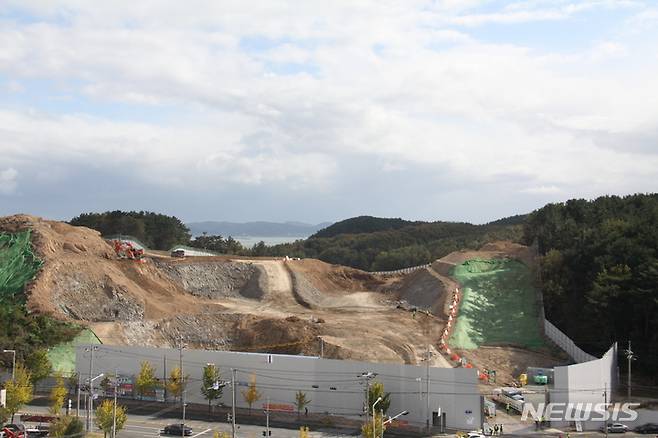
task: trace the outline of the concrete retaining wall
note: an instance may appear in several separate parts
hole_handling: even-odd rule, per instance
[[[394,415],[406,409],[410,413],[403,418],[412,427],[423,427],[427,416],[425,390],[426,368],[421,366],[374,363],[321,359],[316,357],[196,350],[184,350],[183,373],[191,375],[186,397],[189,402],[205,403],[200,391],[203,365],[213,363],[220,367],[223,379],[230,379],[232,367],[237,369],[238,390],[236,406],[248,407],[240,391],[245,390],[250,379],[255,376],[258,390],[262,393],[262,398],[253,406],[260,409],[269,397],[271,404],[293,407],[296,391],[303,390],[312,401],[308,406],[309,412],[332,413],[337,415],[357,418],[363,411],[365,385],[359,375],[368,371],[377,373],[375,380],[383,382],[386,391],[391,393],[391,404],[389,414]],[[477,386],[477,375],[475,369],[430,368],[430,412],[446,412],[446,427],[465,430],[477,429],[481,423],[480,395]],[[167,361],[168,372],[179,364],[179,350],[153,348],[99,345],[94,354],[94,366],[91,373],[95,376],[102,372],[111,375],[116,369],[120,375],[129,376],[139,373],[141,361],[147,360],[155,367],[157,376],[163,376],[163,361]],[[84,380],[89,376],[89,352],[80,346],[77,350],[76,367]],[[231,405],[230,388],[226,388],[221,402]]]
[[[577,363],[581,363],[596,360],[596,357],[587,353],[578,347],[571,339],[548,320],[544,319],[544,329],[545,335],[564,351]]]

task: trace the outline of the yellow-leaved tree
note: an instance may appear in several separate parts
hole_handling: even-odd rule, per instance
[[[52,389],[49,397],[50,401],[49,412],[55,416],[59,416],[64,405],[68,394],[68,389],[66,388],[66,384],[61,372],[57,372],[55,376],[55,385]]]
[[[136,378],[135,383],[135,388],[137,393],[140,397],[153,391],[158,385],[158,381],[155,375],[155,369],[152,364],[148,361],[142,361],[140,365],[140,371]]]
[[[175,367],[171,372],[169,378],[167,382],[166,387],[168,394],[173,396],[179,398],[181,397],[184,390],[189,377],[187,374],[183,379],[180,367]]]
[[[11,417],[11,422],[13,423],[15,413],[32,400],[33,396],[33,388],[32,379],[30,373],[22,363],[17,363],[14,373],[14,378],[6,382],[5,386],[6,392],[6,408],[7,412]]]
[[[242,394],[245,401],[249,406],[249,414],[251,414],[252,405],[256,402],[261,399],[262,395],[257,389],[256,382],[256,378],[255,374],[252,374],[250,382],[247,390],[242,390]]]
[[[104,432],[105,438],[107,438],[107,434],[112,432],[112,430],[114,423],[114,402],[108,399],[103,401],[96,409],[96,415],[94,420],[97,426]],[[127,418],[125,406],[117,405],[116,408],[116,431],[122,430]]]

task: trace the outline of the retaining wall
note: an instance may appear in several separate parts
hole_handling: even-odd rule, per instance
[[[545,335],[564,351],[577,363],[582,363],[598,359],[596,357],[587,353],[577,346],[571,339],[548,320],[544,319],[544,331]]]
[[[391,403],[388,414],[394,415],[404,410],[410,411],[403,419],[412,427],[425,427],[427,399],[425,393],[427,368],[422,366],[376,363],[322,359],[316,357],[199,350],[184,350],[183,355],[184,374],[190,374],[186,400],[191,403],[205,403],[200,391],[202,370],[206,363],[213,363],[220,367],[223,379],[231,379],[231,368],[237,369],[237,407],[248,407],[241,393],[247,386],[251,378],[255,375],[257,387],[263,396],[253,407],[260,409],[267,399],[273,404],[294,409],[295,393],[300,390],[306,393],[311,402],[308,406],[309,411],[358,418],[363,411],[365,380],[359,377],[364,371],[377,373],[375,380],[383,383],[386,391],[391,393]],[[429,367],[430,387],[429,396],[430,418],[433,412],[446,412],[446,427],[464,430],[477,429],[481,423],[480,395],[477,386],[477,375],[474,369]],[[133,376],[139,373],[140,361],[149,361],[156,369],[156,375],[161,378],[165,360],[168,372],[179,364],[179,350],[173,349],[99,345],[94,354],[94,366],[91,374],[96,375],[102,372],[111,376],[116,371],[123,376]],[[77,369],[83,379],[88,378],[90,357],[84,346],[77,349]],[[226,387],[221,401],[230,406],[231,388]]]

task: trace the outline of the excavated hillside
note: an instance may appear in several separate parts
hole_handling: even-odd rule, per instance
[[[40,272],[25,290],[30,311],[50,314],[60,319],[75,321],[90,327],[104,343],[161,346],[176,346],[181,338],[192,347],[316,355],[324,351],[324,357],[411,363],[418,363],[430,344],[433,352],[446,321],[444,305],[451,282],[432,270],[407,276],[376,276],[362,271],[312,260],[252,259],[221,257],[202,257],[174,259],[162,255],[144,258],[142,262],[117,259],[113,249],[96,231],[26,215],[0,218],[0,232],[14,232],[31,229],[35,251],[44,263]],[[433,313],[418,313],[398,304],[401,300]],[[439,354],[433,354],[434,366],[450,366]]]

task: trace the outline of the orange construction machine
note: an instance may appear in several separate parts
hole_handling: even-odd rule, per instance
[[[132,243],[128,241],[114,240],[113,243],[116,254],[119,259],[127,259],[139,261],[143,259],[144,254],[144,250],[135,247]]]

